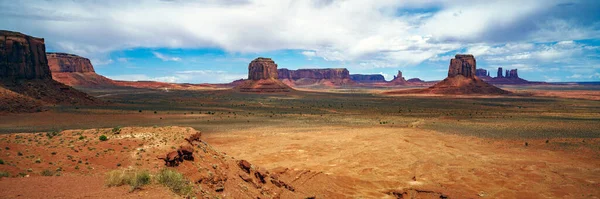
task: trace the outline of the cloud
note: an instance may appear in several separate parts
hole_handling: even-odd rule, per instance
[[[536,43],[540,43],[599,38],[600,26],[597,1],[559,0],[533,0],[529,1],[513,0],[493,0],[487,1],[465,0],[409,0],[405,1],[389,0],[308,0],[304,1],[284,0],[207,0],[185,1],[180,0],[94,1],[44,1],[22,0],[0,5],[1,13],[0,27],[6,28],[45,38],[49,48],[54,50],[73,53],[92,58],[105,58],[110,52],[135,48],[217,48],[232,53],[259,53],[277,50],[298,49],[309,59],[320,57],[328,61],[347,63],[349,67],[365,67],[382,68],[414,66],[424,62],[445,58],[447,54],[467,48],[476,55],[498,56],[511,54],[511,59],[530,60],[551,60],[565,54],[559,49],[547,49],[536,54],[514,49],[537,47]],[[180,57],[171,57],[155,52],[156,57],[164,61],[181,61]],[[496,47],[506,42],[516,46]],[[512,54],[505,51],[519,51],[524,54]]]
[[[143,74],[135,74],[119,75],[109,76],[109,78],[117,80],[136,81],[154,81],[174,83],[228,83],[240,79],[248,77],[246,74],[242,74],[232,73],[224,71],[206,70],[189,70],[187,71],[178,71],[160,76],[150,76]]]
[[[156,52],[152,52],[155,57],[161,59],[163,61],[181,61],[181,58],[179,57],[173,57],[165,55],[161,53]]]

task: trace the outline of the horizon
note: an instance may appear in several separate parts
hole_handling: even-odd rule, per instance
[[[389,82],[399,69],[406,79],[419,78],[425,81],[440,80],[446,78],[449,61],[456,54],[473,54],[478,63],[477,68],[487,69],[493,78],[498,67],[505,69],[518,69],[521,78],[531,81],[560,82],[600,82],[600,12],[600,2],[567,0],[521,2],[519,7],[513,6],[516,1],[389,1],[375,1],[367,3],[353,0],[273,1],[232,0],[226,1],[201,0],[197,1],[157,0],[129,2],[109,1],[98,2],[80,1],[20,1],[2,5],[0,28],[46,39],[47,52],[75,54],[90,59],[97,73],[116,80],[169,82],[174,83],[226,83],[247,77],[247,65],[256,57],[271,57],[279,67],[293,70],[311,68],[347,68],[351,74],[381,74]]]

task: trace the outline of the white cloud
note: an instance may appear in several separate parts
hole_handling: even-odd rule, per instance
[[[100,57],[116,50],[139,48],[218,48],[230,52],[263,52],[286,49],[300,49],[307,58],[320,57],[330,61],[350,62],[349,66],[364,67],[371,63],[373,67],[392,67],[416,65],[426,60],[436,60],[442,54],[468,47],[468,51],[478,55],[509,54],[501,50],[531,49],[530,41],[556,41],[599,37],[597,25],[584,27],[564,17],[555,15],[556,10],[565,10],[556,6],[565,0],[548,1],[496,0],[485,1],[463,0],[432,0],[428,1],[416,0],[399,1],[395,0],[326,0],[301,1],[287,0],[243,0],[153,1],[149,0],[129,1],[108,0],[104,1],[34,1],[22,0],[0,5],[2,19],[0,26],[37,36],[45,37],[48,45],[56,50],[73,53],[88,57]],[[562,54],[549,49],[535,54],[512,55],[517,59],[552,59]],[[181,58],[155,53],[162,61],[181,61]],[[425,13],[409,11],[422,8],[435,8],[440,10]],[[495,47],[499,42],[518,43],[513,46]]]
[[[158,52],[152,52],[155,57],[161,59],[163,61],[181,61],[181,58],[179,57],[174,57],[168,56]]]
[[[155,81],[173,83],[228,83],[239,79],[246,78],[248,74],[242,74],[232,73],[224,71],[204,70],[195,70],[191,71],[179,71],[172,73],[167,74],[164,76],[158,76],[154,77],[143,74],[135,74],[121,75],[109,76],[109,78],[117,80],[134,81]]]

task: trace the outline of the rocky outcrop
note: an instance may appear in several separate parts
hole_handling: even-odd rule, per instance
[[[414,83],[423,83],[424,81],[418,78],[410,78],[412,79],[408,79],[407,82]]]
[[[278,79],[278,77],[277,64],[270,58],[268,58],[258,57],[251,62],[248,67],[249,72],[248,74],[248,78],[249,80],[274,79]]]
[[[305,69],[291,70],[284,68],[278,70],[278,75],[279,79],[285,79],[298,80],[303,78],[320,80],[321,79],[349,79],[350,77],[349,71],[345,68],[337,68],[315,69]]]
[[[503,77],[503,73],[501,72],[503,72],[502,67],[499,67],[497,71],[497,78],[502,78]]]
[[[63,53],[46,53],[48,64],[52,73],[59,72],[68,72],[91,73],[95,73],[94,69],[89,59],[75,55],[71,54]]]
[[[0,78],[5,79],[9,78],[12,79],[50,79],[51,77],[50,71],[48,67],[47,60],[45,54],[45,44],[43,38],[38,38],[16,32],[0,30],[0,58]]]
[[[473,55],[464,55],[458,54],[450,62],[448,77],[432,86],[426,89],[418,89],[398,91],[387,92],[387,94],[406,94],[413,93],[448,94],[454,94],[458,95],[467,94],[490,94],[494,95],[501,94],[508,94],[509,92],[496,87],[485,82],[476,76],[476,61]]]
[[[517,69],[513,69],[509,70],[506,70],[506,74],[505,77],[508,78],[519,78],[518,74]]]
[[[290,87],[278,79],[278,75],[277,66],[274,61],[269,58],[265,58],[259,57],[254,60],[249,64],[248,69],[248,80],[245,80],[238,83],[234,90],[242,92],[288,92],[292,90]]]
[[[118,86],[116,82],[103,76],[96,74],[92,64],[89,59],[76,55],[64,53],[47,53],[48,64],[51,70],[53,79],[67,85],[77,87],[100,88],[113,87]]]
[[[407,83],[407,82],[403,76],[401,71],[399,69],[397,75],[395,75],[393,81],[392,79],[391,83],[396,84],[403,84]]]
[[[102,103],[86,94],[76,90],[71,87],[56,81],[51,78],[51,73],[45,53],[45,48],[44,39],[32,37],[21,33],[6,31],[0,31],[0,86],[26,97],[52,104],[63,104],[67,105],[86,104],[97,104]]]
[[[458,75],[461,75],[468,78],[472,78],[475,76],[476,72],[476,61],[473,55],[465,54],[457,54],[454,59],[451,59],[449,68],[448,73],[448,77],[454,77]]]
[[[481,78],[482,77],[489,77],[489,72],[485,69],[476,69],[476,76]]]
[[[365,83],[382,82],[386,82],[384,76],[380,74],[354,74],[350,75],[350,77],[353,81],[361,83]]]

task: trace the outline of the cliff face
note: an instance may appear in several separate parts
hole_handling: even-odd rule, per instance
[[[317,69],[305,69],[291,70],[283,68],[278,70],[279,79],[285,79],[298,80],[304,78],[321,80],[322,79],[346,79],[350,78],[349,71],[344,68],[339,68]]]
[[[517,69],[513,69],[509,70],[506,70],[506,74],[505,77],[508,78],[519,78],[518,74]]]
[[[102,103],[86,94],[76,90],[71,87],[56,81],[51,78],[51,72],[46,57],[44,39],[32,37],[21,33],[6,31],[0,31],[0,86],[24,97],[42,101],[52,104],[63,104],[67,105],[84,104],[97,104]]]
[[[474,77],[476,74],[476,61],[473,55],[463,54],[457,54],[454,59],[451,59],[448,73],[448,77],[453,77],[459,75],[461,75],[465,77],[470,78]]]
[[[50,69],[53,73],[56,72],[77,72],[82,73],[95,72],[93,67],[89,59],[75,55],[64,53],[47,53],[46,55]]]
[[[489,72],[487,70],[483,69],[476,69],[476,76],[481,78],[482,77],[489,77]]]
[[[265,58],[259,57],[254,60],[250,63],[248,67],[249,71],[248,78],[250,80],[273,79],[278,79],[278,75],[277,66],[274,61],[269,58]]]
[[[385,82],[385,78],[380,74],[372,74],[368,75],[362,74],[354,74],[349,77],[354,81],[363,83],[380,82]]]
[[[0,30],[0,58],[0,78],[21,79],[51,79],[51,74],[47,64],[47,60],[45,54],[45,46],[44,39],[40,38],[36,38],[31,36],[16,32]]]
[[[292,89],[287,85],[278,79],[278,74],[277,65],[274,61],[269,58],[264,58],[260,57],[255,59],[249,64],[248,69],[248,79],[241,82],[237,83],[238,85],[233,89],[242,92],[290,92]]]

